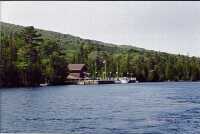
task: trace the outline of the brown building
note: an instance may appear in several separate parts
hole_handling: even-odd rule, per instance
[[[88,75],[86,71],[87,71],[87,69],[85,65],[86,64],[70,64],[68,65],[69,73],[69,74],[67,78],[68,79],[74,80],[87,79],[88,77],[87,78]]]

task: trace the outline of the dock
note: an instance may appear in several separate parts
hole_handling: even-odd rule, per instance
[[[79,80],[73,83],[73,84],[80,85],[90,85],[105,84],[121,84],[132,83],[136,83],[136,80],[127,80],[125,83],[124,80],[92,80],[88,79],[86,80],[82,79],[84,80]]]

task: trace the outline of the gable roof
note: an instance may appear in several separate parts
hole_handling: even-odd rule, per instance
[[[82,70],[85,65],[86,64],[68,64],[68,69],[71,70]]]

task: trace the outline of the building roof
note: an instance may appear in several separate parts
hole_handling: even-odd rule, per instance
[[[71,70],[82,70],[85,65],[86,64],[68,64],[68,69]]]

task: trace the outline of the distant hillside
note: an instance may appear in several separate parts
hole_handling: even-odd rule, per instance
[[[52,31],[45,30],[39,29],[37,29],[39,33],[41,33],[42,34],[44,38],[48,38],[61,41],[63,43],[68,46],[65,46],[69,48],[74,48],[74,50],[77,46],[79,47],[81,43],[85,43],[97,45],[101,45],[100,46],[102,50],[111,51],[125,50],[132,49],[139,51],[144,51],[145,49],[132,46],[128,45],[118,45],[109,43],[105,43],[101,41],[92,40],[88,39],[84,39],[79,37],[68,34],[64,34]],[[24,27],[19,25],[9,24],[11,23],[0,22],[1,31],[3,31],[9,33],[15,31],[21,31]]]
[[[95,40],[85,39],[68,34],[64,34],[56,32],[39,29],[35,29],[34,26],[29,27],[25,27],[8,23],[0,22],[1,43],[0,48],[0,86],[33,85],[37,85],[42,82],[47,81],[58,84],[65,83],[68,74],[67,63],[80,64],[86,64],[88,73],[90,78],[96,79],[96,77],[104,79],[107,77],[113,77],[117,78],[134,76],[140,81],[144,82],[149,81],[155,82],[162,81],[200,81],[200,58],[172,54],[145,49],[127,45],[107,43]]]

